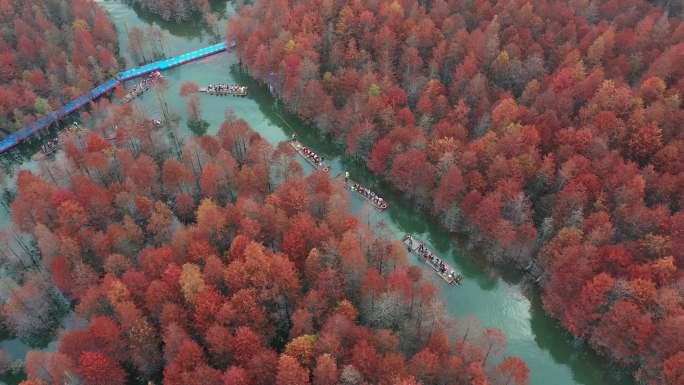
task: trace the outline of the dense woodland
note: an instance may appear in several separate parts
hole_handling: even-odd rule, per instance
[[[347,148],[348,154],[366,163],[369,168],[431,212],[451,231],[466,233],[477,253],[502,266],[525,268],[543,288],[544,308],[571,332],[618,363],[635,369],[635,376],[644,384],[684,384],[684,273],[684,142],[682,98],[684,91],[684,26],[681,2],[633,0],[431,0],[353,1],[329,0],[275,0],[246,5],[229,23],[228,40],[237,39],[237,53],[251,75],[268,84],[290,109]]]
[[[165,20],[173,20],[178,22],[186,20],[199,14],[208,12],[209,8],[209,0],[130,0],[134,3],[139,5],[145,9],[160,16]]]
[[[57,352],[29,351],[24,366],[29,378],[22,385],[69,384],[114,385],[151,380],[168,385],[294,385],[429,384],[527,385],[529,371],[524,361],[514,357],[502,357],[506,341],[501,331],[480,327],[475,319],[452,320],[446,317],[436,287],[422,275],[421,268],[408,265],[406,250],[400,241],[388,239],[381,227],[376,234],[350,213],[350,201],[342,183],[319,171],[305,177],[291,147],[282,142],[276,149],[229,112],[217,135],[187,140],[178,153],[166,138],[167,132],[155,128],[132,104],[109,107],[105,100],[91,112],[102,120],[92,132],[65,138],[64,153],[55,162],[43,163],[39,175],[23,170],[18,175],[19,194],[12,204],[13,228],[7,230],[13,244],[25,245],[4,252],[5,267],[16,275],[15,287],[3,308],[4,321],[25,340],[68,299],[87,326],[60,334]],[[119,125],[114,145],[96,134],[116,121]],[[32,251],[31,243],[37,246],[39,258]],[[18,236],[29,233],[34,242]]]
[[[0,137],[22,127],[62,106],[68,101],[78,97],[117,72],[118,66],[115,56],[117,37],[112,24],[103,9],[92,0],[0,0]]]

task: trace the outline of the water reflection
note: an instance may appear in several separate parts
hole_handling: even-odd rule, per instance
[[[211,34],[211,29],[200,15],[192,15],[185,21],[178,23],[174,20],[166,20],[160,16],[144,8],[137,2],[130,0],[125,0],[121,2],[136,13],[134,14],[143,22],[148,25],[155,25],[174,36],[186,38],[200,38]],[[235,3],[235,0],[211,0],[210,5],[211,13],[221,20],[226,18],[231,12],[232,7],[228,7],[228,3]],[[103,0],[106,2],[120,2],[120,0]]]

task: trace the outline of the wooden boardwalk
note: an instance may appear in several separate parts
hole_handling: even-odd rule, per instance
[[[113,78],[102,84],[101,84],[50,114],[36,121],[16,132],[9,135],[0,141],[0,153],[5,153],[18,145],[24,141],[30,141],[30,139],[40,133],[43,129],[60,120],[122,84],[126,81],[134,79],[156,71],[162,71],[216,54],[228,50],[227,44],[223,42],[175,57],[147,64],[143,66],[120,72]],[[235,40],[231,44],[231,49],[236,45]]]
[[[406,234],[402,240],[407,247],[407,249],[429,265],[438,275],[450,285],[455,286],[460,285],[463,279],[463,275],[454,270],[440,258],[435,255],[424,243],[416,239],[410,234]]]

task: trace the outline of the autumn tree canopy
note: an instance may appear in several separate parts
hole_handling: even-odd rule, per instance
[[[89,140],[68,142],[65,163],[52,162],[63,169],[65,178],[58,185],[28,171],[20,174],[19,193],[11,209],[20,232],[31,234],[38,244],[41,258],[34,269],[50,271],[55,287],[44,275],[42,281],[24,283],[5,307],[6,314],[29,313],[24,328],[38,327],[43,316],[41,297],[49,288],[74,302],[76,313],[88,321],[85,327],[60,334],[55,352],[29,352],[26,364],[27,384],[64,384],[66,379],[83,383],[121,385],[133,381],[162,378],[165,385],[241,384],[245,385],[434,384],[461,382],[527,384],[527,367],[520,359],[502,357],[506,337],[496,330],[477,328],[447,318],[434,286],[421,276],[420,269],[408,265],[406,251],[399,241],[377,236],[349,212],[350,203],[344,185],[320,171],[306,177],[289,146],[272,147],[243,121],[230,114],[217,135],[189,139],[177,158],[170,143],[152,130],[138,130],[147,121],[126,106],[112,107],[121,123],[115,142],[102,152],[96,133]],[[103,154],[97,162],[90,159],[93,153]],[[40,193],[41,205],[30,203]]]
[[[258,1],[246,6],[228,22],[228,40],[237,40],[236,52],[252,76],[268,84],[293,112],[345,145],[348,154],[367,163],[368,168],[434,214],[451,231],[465,233],[488,260],[525,269],[543,288],[544,308],[574,334],[619,363],[638,368],[637,376],[643,383],[663,383],[665,368],[670,379],[680,362],[673,352],[684,350],[684,338],[672,339],[674,350],[658,348],[656,341],[671,333],[669,326],[683,315],[682,284],[684,224],[684,142],[682,96],[684,92],[684,25],[681,2],[636,0],[618,1],[467,1],[463,0],[346,2],[297,0],[289,1]],[[511,361],[498,375],[510,374],[511,383],[525,377]]]
[[[0,137],[19,129],[89,91],[94,87],[112,77],[119,70],[115,54],[118,42],[115,30],[105,11],[93,0],[74,0],[38,1],[28,0],[24,1],[0,1],[0,24],[4,25],[0,38]]]

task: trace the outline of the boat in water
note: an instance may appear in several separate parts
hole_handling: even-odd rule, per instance
[[[349,178],[349,172],[345,172],[345,187],[349,190],[357,193],[363,198],[369,202],[376,210],[382,211],[388,208],[388,203],[380,196],[371,190],[357,182]]]
[[[160,71],[154,71],[138,83],[133,86],[129,91],[122,99],[123,103],[128,103],[134,99],[138,97],[150,89],[159,79],[164,78]]]
[[[39,152],[33,155],[32,160],[38,161],[47,160],[51,155],[55,154],[65,141],[69,137],[80,134],[83,128],[77,123],[79,122],[74,122],[73,124],[65,129],[61,132],[54,138],[49,140],[41,145]]]
[[[432,267],[435,272],[450,285],[456,286],[461,284],[463,279],[463,275],[455,271],[446,263],[442,259],[438,257],[422,242],[413,237],[411,234],[406,234],[401,241],[407,246],[408,251],[413,253]]]
[[[246,96],[248,88],[249,87],[240,85],[232,84],[211,84],[204,88],[200,88],[199,92],[207,93],[211,95],[226,96]]]
[[[58,138],[54,138],[41,145],[40,151],[36,155],[34,158],[36,160],[43,160],[48,158],[48,157],[56,152],[59,146],[60,142]]]
[[[300,156],[316,169],[319,169],[328,172],[329,168],[324,161],[323,158],[295,139],[294,138],[289,141],[289,143]]]

